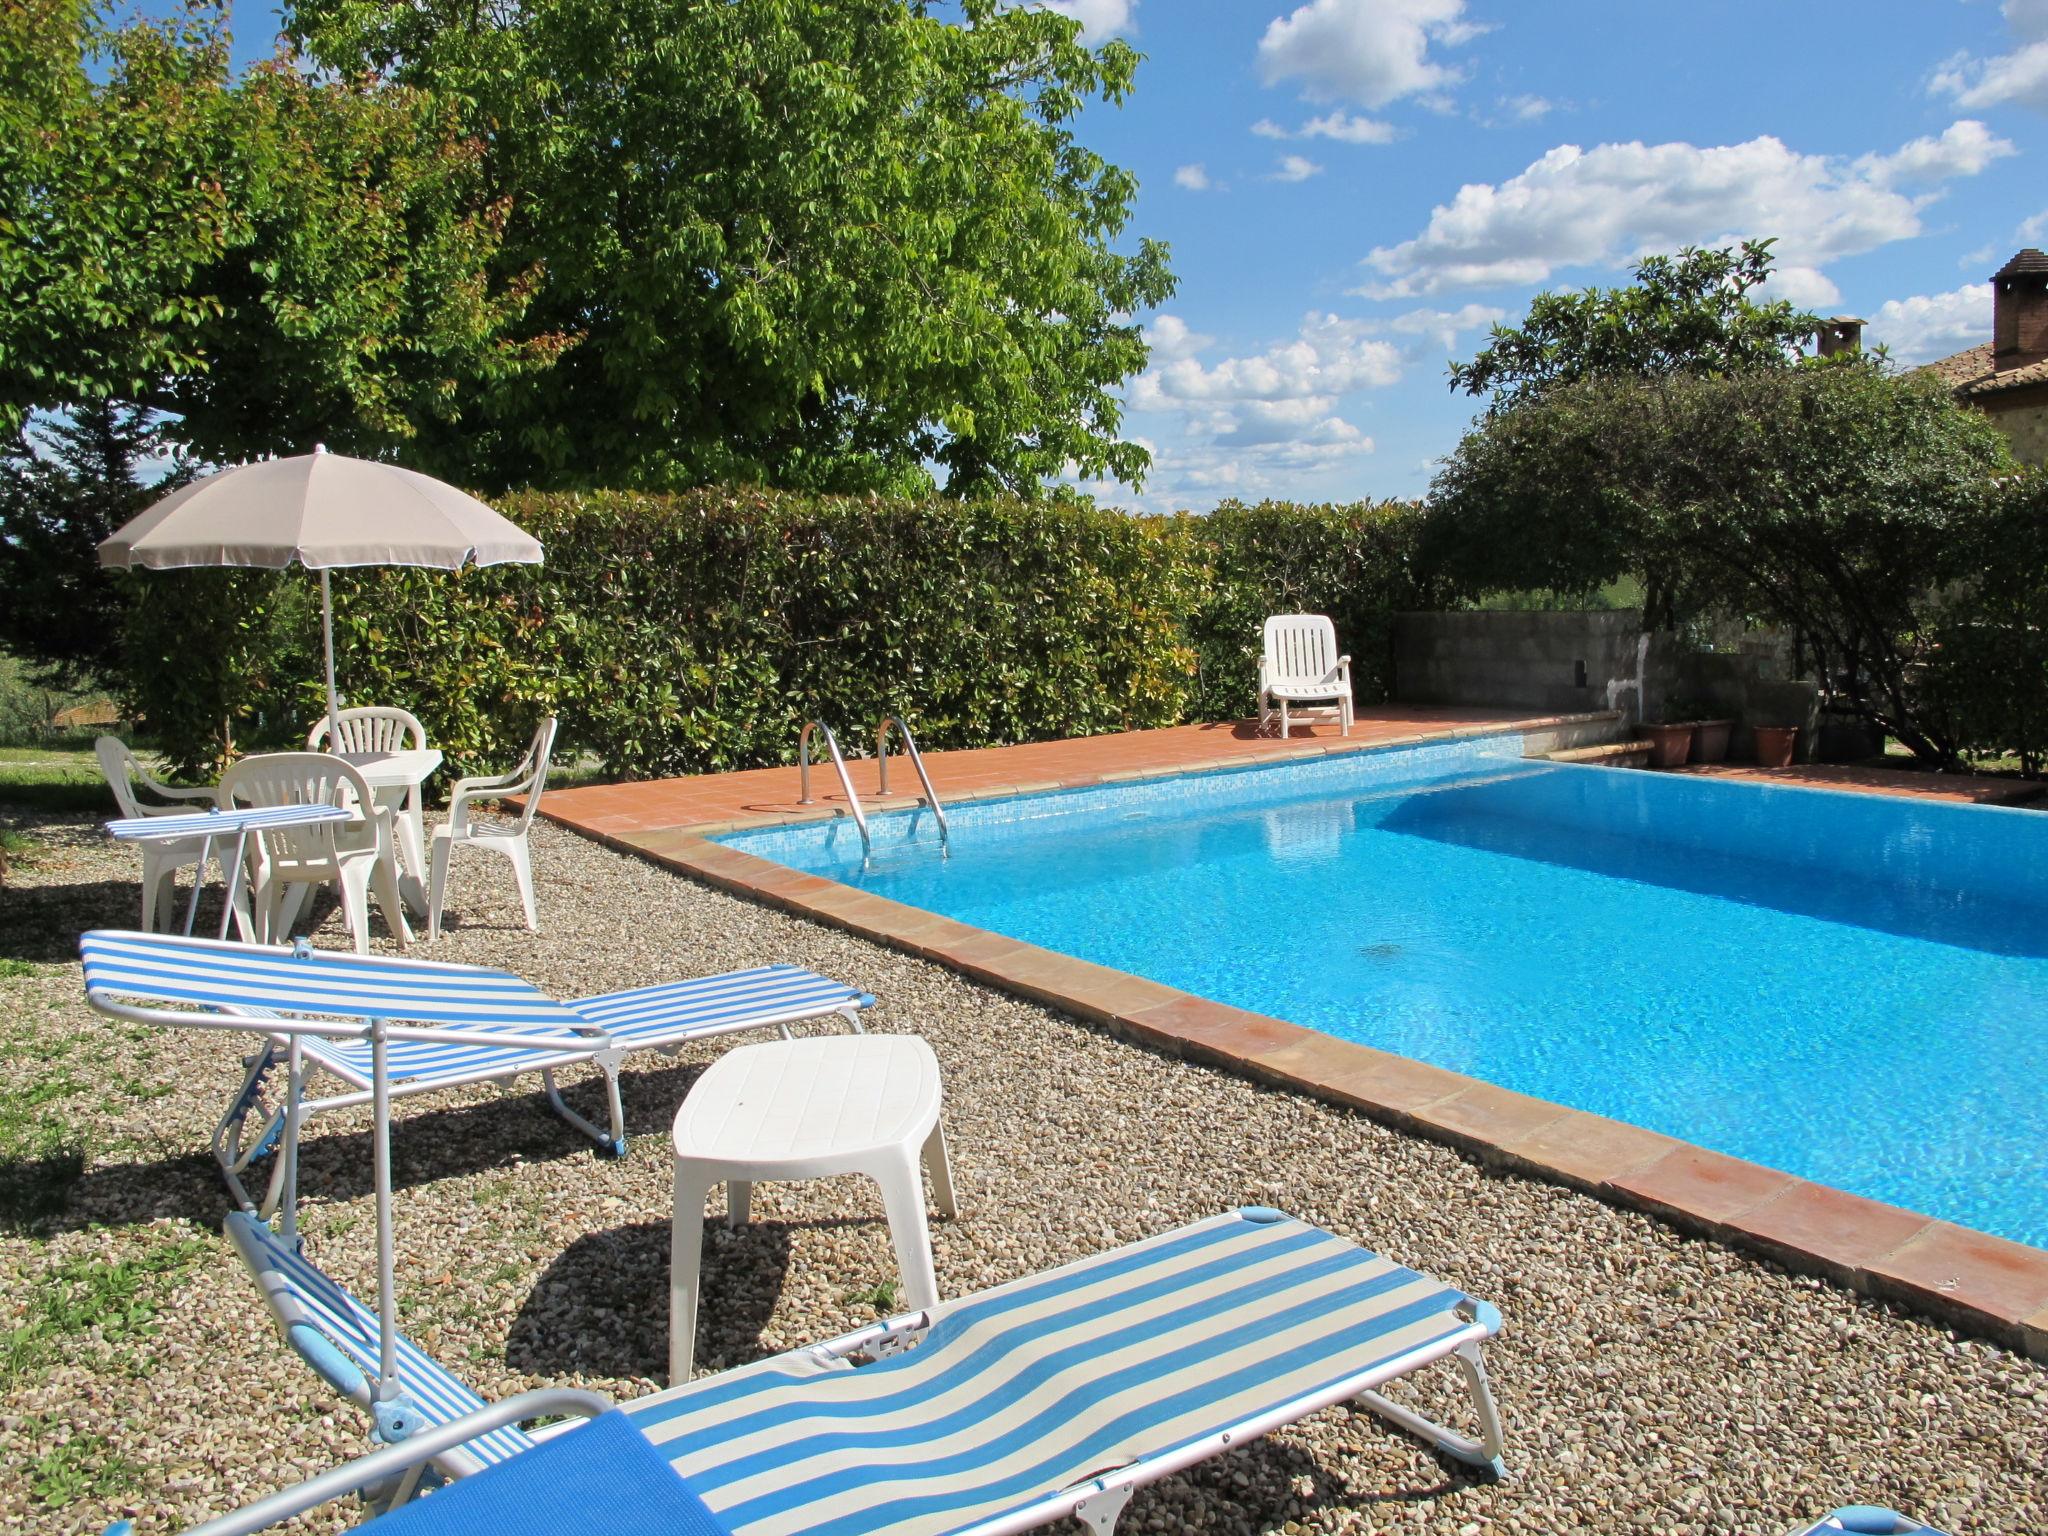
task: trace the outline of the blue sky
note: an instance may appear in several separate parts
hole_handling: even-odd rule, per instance
[[[1111,483],[1088,487],[1113,505],[1205,510],[1226,497],[1346,500],[1420,494],[1472,415],[1472,402],[1447,392],[1445,365],[1478,349],[1491,319],[1517,320],[1539,290],[1621,282],[1637,254],[1776,235],[1784,296],[1825,313],[1859,313],[1900,361],[1920,362],[1990,339],[1989,275],[2018,247],[2048,244],[2048,0],[1821,0],[1666,3],[1608,0],[1043,0],[1079,19],[1092,42],[1121,35],[1146,55],[1132,99],[1085,114],[1081,136],[1142,181],[1131,230],[1169,242],[1180,292],[1147,322],[1154,360],[1127,388],[1126,432],[1151,447],[1156,463],[1141,493]],[[241,6],[237,56],[267,53],[275,12]]]
[[[1120,34],[1147,56],[1125,107],[1090,110],[1083,138],[1142,179],[1132,230],[1170,242],[1180,291],[1149,323],[1154,363],[1128,390],[1127,432],[1151,446],[1156,462],[1142,494],[1092,486],[1114,504],[1206,509],[1227,496],[1344,499],[1419,494],[1472,415],[1472,402],[1447,392],[1446,362],[1473,355],[1493,317],[1514,322],[1542,289],[1622,282],[1637,254],[1776,235],[1784,296],[1825,313],[1859,313],[1899,360],[1918,363],[1990,339],[1989,275],[2021,245],[2048,245],[2048,0],[1803,0],[1794,4],[1646,4],[1628,0],[1310,0],[1056,0],[1097,39]]]

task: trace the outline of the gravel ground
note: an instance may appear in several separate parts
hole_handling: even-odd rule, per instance
[[[921,961],[740,901],[540,825],[534,852],[544,933],[525,934],[504,872],[480,858],[457,869],[456,926],[433,956],[506,966],[558,995],[586,993],[781,958],[813,967],[876,993],[871,1028],[923,1034],[942,1060],[962,1220],[933,1226],[941,1290],[961,1293],[1242,1203],[1276,1204],[1496,1302],[1508,1323],[1488,1354],[1509,1433],[1507,1481],[1479,1484],[1363,1411],[1334,1410],[1138,1496],[1125,1532],[1655,1532],[1769,1536],[1841,1502],[1891,1503],[1964,1536],[2048,1532],[2048,1370],[1993,1347],[1548,1185],[1484,1172],[1451,1152],[1304,1098],[1164,1058]],[[80,822],[0,816],[45,838],[43,853],[0,891],[0,1070],[12,1160],[39,1124],[68,1123],[84,1138],[85,1168],[58,1213],[0,1230],[0,1529],[91,1532],[126,1514],[146,1533],[177,1529],[360,1451],[365,1424],[284,1350],[218,1229],[227,1202],[203,1148],[238,1075],[234,1052],[216,1039],[119,1029],[85,1009],[71,946],[83,927],[133,922],[135,858]],[[600,1162],[530,1094],[478,1090],[404,1102],[396,1145],[401,1290],[409,1332],[488,1396],[569,1381],[630,1397],[658,1387],[665,1367],[668,1122],[710,1049],[626,1072],[631,1155]],[[848,1179],[762,1188],[749,1229],[708,1235],[699,1366],[731,1365],[861,1324],[894,1266],[874,1190]],[[305,1146],[305,1227],[315,1258],[367,1297],[373,1265],[366,1118],[318,1123]],[[1417,1398],[1454,1410],[1449,1371],[1420,1383]],[[574,1097],[593,1115],[599,1098],[587,1078]],[[345,942],[330,906],[320,940]]]

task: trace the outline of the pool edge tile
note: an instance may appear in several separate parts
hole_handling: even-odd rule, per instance
[[[1671,1213],[1718,1231],[1731,1230],[1731,1221],[1785,1191],[1796,1181],[1793,1175],[1681,1141],[1669,1153],[1643,1168],[1603,1184],[1619,1198],[1658,1213]]]
[[[1477,1081],[1433,1065],[1308,1030],[1305,1037],[1259,1055],[1251,1064],[1262,1077],[1418,1131],[1423,1129],[1416,1112],[1465,1091]]]
[[[1416,1117],[1427,1127],[1480,1144],[1491,1155],[1567,1117],[1571,1112],[1566,1106],[1475,1079],[1464,1090],[1415,1110]]]
[[[1580,1188],[1597,1192],[1609,1183],[1640,1171],[1686,1143],[1662,1133],[1575,1108],[1500,1149],[1508,1164]]]
[[[1163,1002],[1115,1015],[1114,1024],[1198,1060],[1252,1066],[1267,1052],[1298,1044],[1299,1037],[1316,1034],[1302,1026],[1169,988],[1175,994]]]
[[[2025,1348],[2032,1332],[2036,1343],[2048,1343],[2034,1326],[2036,1318],[2048,1317],[2048,1251],[1941,1221],[1931,1221],[1918,1233],[1881,1258],[1872,1261],[1863,1271],[1876,1294],[1900,1301],[1948,1321],[1959,1320],[1974,1331],[1987,1329],[2012,1347]]]
[[[1855,1289],[1869,1290],[1865,1267],[1908,1242],[1933,1223],[1932,1217],[1805,1179],[1796,1179],[1785,1189],[1726,1222],[1742,1243],[1779,1261],[1819,1270],[1831,1279]]]

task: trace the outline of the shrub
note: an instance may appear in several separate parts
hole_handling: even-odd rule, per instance
[[[459,772],[511,760],[540,715],[559,713],[565,749],[593,752],[608,772],[631,776],[718,771],[791,761],[801,723],[815,715],[850,733],[901,712],[931,749],[992,745],[1240,716],[1251,710],[1259,622],[1267,612],[1299,605],[1331,612],[1355,658],[1362,697],[1384,693],[1387,612],[1413,597],[1408,508],[1229,506],[1210,517],[1132,518],[1078,501],[907,502],[707,490],[678,494],[516,494],[499,505],[543,542],[545,565],[447,572],[371,569],[335,572],[337,669],[345,694],[413,708]],[[127,640],[132,701],[175,764],[205,772],[234,752],[293,746],[321,708],[315,587],[305,573],[191,571],[141,574]]]
[[[1954,743],[1911,681],[1927,657],[1928,625],[1935,597],[1956,581],[1974,578],[1999,558],[1979,544],[1985,489],[2011,463],[1994,428],[1924,375],[1891,376],[1867,361],[1702,378],[1571,383],[1489,416],[1467,437],[1436,479],[1425,558],[1469,593],[1521,586],[1579,592],[1626,575],[1643,583],[1648,622],[1668,627],[1718,613],[1783,626],[1798,635],[1832,704],[1865,717],[1933,764],[1953,761]]]
[[[2048,759],[2048,472],[2036,469],[2006,479],[1990,493],[1961,560],[1974,574],[1944,590],[1935,602],[1927,664],[1913,679],[1920,708],[1936,720],[1961,752],[1979,758],[2016,758],[2023,773],[2034,774]]]

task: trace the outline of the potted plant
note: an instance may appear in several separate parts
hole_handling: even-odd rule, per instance
[[[1661,722],[1645,724],[1644,730],[1651,743],[1651,766],[1662,769],[1681,767],[1688,761],[1693,745],[1694,727],[1684,709],[1666,705]]]
[[[1701,763],[1720,763],[1726,759],[1735,722],[1732,718],[1695,720],[1692,754],[1694,760]]]
[[[1789,767],[1793,762],[1800,728],[1796,726],[1773,726],[1759,725],[1754,728],[1757,762],[1759,766],[1774,768]]]

